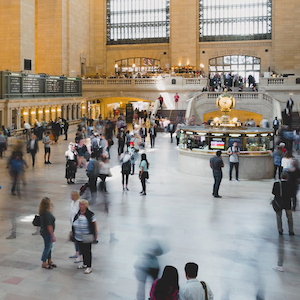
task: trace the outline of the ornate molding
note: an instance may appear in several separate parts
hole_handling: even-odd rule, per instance
[[[137,50],[167,50],[169,49],[169,45],[152,45],[146,44],[148,45],[125,45],[115,47],[113,46],[107,46],[107,51],[112,51]]]
[[[240,43],[221,43],[217,42],[212,44],[204,44],[200,43],[200,49],[209,48],[221,48],[240,47],[251,47],[268,46],[268,47],[272,46],[272,42],[271,41],[269,42],[258,42]]]

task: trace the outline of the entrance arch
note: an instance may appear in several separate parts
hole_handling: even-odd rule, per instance
[[[217,74],[221,76],[224,73],[226,81],[226,75],[230,74],[234,76],[235,78],[240,76],[245,84],[246,87],[249,87],[249,78],[250,74],[254,78],[256,83],[259,82],[260,77],[261,63],[261,59],[257,57],[250,56],[244,55],[228,55],[212,58],[209,61],[209,73],[213,76]],[[240,84],[236,81],[233,81],[231,85],[237,86]]]

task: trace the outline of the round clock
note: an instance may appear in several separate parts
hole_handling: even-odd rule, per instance
[[[223,95],[225,94],[221,95],[217,98],[217,107],[223,111],[230,111],[235,105],[235,101],[234,97],[231,96],[227,94],[228,95]]]

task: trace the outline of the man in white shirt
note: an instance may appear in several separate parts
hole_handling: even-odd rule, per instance
[[[229,155],[230,169],[229,176],[229,180],[232,180],[232,173],[233,167],[235,167],[236,173],[236,181],[239,181],[239,176],[238,178],[239,172],[239,157],[238,157],[240,153],[240,149],[238,146],[237,142],[234,142],[232,146],[228,148],[227,153]]]
[[[31,132],[31,128],[30,124],[24,121],[24,130],[25,136],[27,141],[30,140]]]
[[[198,281],[196,277],[197,277],[198,269],[198,265],[194,263],[190,262],[185,265],[185,271],[187,280],[186,284],[180,287],[179,294],[179,300],[205,300],[206,298],[206,292],[207,294],[207,299],[209,300],[213,300],[214,296],[208,285],[206,283]]]

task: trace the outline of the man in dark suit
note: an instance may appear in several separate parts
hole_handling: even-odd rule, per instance
[[[210,166],[213,172],[214,181],[213,192],[214,193],[212,193],[215,198],[221,198],[223,197],[219,195],[219,189],[222,179],[222,168],[224,167],[224,163],[221,156],[222,153],[219,149],[216,153],[216,156],[212,157],[210,160]]]
[[[145,126],[145,124],[142,124],[144,125],[140,128],[140,132],[139,132],[142,140],[144,143],[147,136],[147,130]]]
[[[152,123],[150,129],[149,127],[149,132],[150,138],[151,148],[154,148],[155,144],[155,139],[157,134],[156,133],[156,129]]]
[[[286,106],[290,111],[291,113],[293,108],[294,102],[291,97],[290,97],[288,101],[287,100],[287,105]]]
[[[32,134],[31,138],[27,143],[27,153],[30,153],[32,157],[32,167],[34,167],[35,163],[35,156],[38,151],[38,142],[35,134]]]
[[[167,130],[170,134],[171,139],[171,143],[173,143],[173,133],[175,132],[176,128],[175,124],[171,121],[170,122],[168,125]]]
[[[279,182],[275,182],[273,186],[272,194],[275,195],[275,200],[277,201],[281,208],[281,210],[276,213],[277,221],[277,226],[279,235],[283,235],[282,220],[282,212],[283,208],[285,210],[288,221],[289,235],[295,235],[293,229],[293,221],[291,205],[292,190],[288,181],[289,177],[288,173],[284,171],[281,175],[281,181]]]

